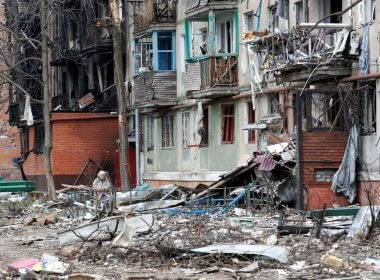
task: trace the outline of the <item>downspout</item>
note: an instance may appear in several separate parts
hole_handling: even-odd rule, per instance
[[[296,109],[297,119],[296,150],[297,170],[297,185],[298,189],[297,196],[297,209],[300,210],[304,210],[304,190],[303,185],[304,187],[303,166],[303,142],[302,119],[302,97],[300,96],[300,92],[296,92]]]
[[[136,161],[136,185],[140,185],[141,182],[140,177],[140,135],[139,116],[139,109],[137,108],[135,108],[135,143]]]

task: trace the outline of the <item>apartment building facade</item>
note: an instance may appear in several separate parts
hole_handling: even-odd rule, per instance
[[[378,58],[378,46],[376,14],[378,8],[377,1],[364,1],[350,8],[351,2],[322,0],[314,1],[181,1],[175,3],[176,15],[165,27],[154,19],[150,21],[148,30],[154,30],[145,45],[139,42],[141,33],[135,23],[130,46],[134,104],[141,116],[141,179],[155,185],[171,182],[192,187],[217,181],[221,175],[245,163],[255,151],[265,151],[268,145],[275,144],[272,138],[299,140],[301,157],[298,162],[302,173],[297,173],[298,183],[303,185],[304,202],[308,208],[321,208],[325,202],[330,206],[348,204],[345,196],[332,193],[331,182],[343,159],[351,125],[356,123],[361,127],[359,165],[368,167],[357,172],[359,200],[364,199],[360,185],[370,183],[376,188],[376,169],[379,153],[374,147],[377,140],[376,93]],[[368,52],[368,72],[361,72],[363,52]],[[354,122],[350,121],[348,111],[350,107],[356,113]],[[370,43],[364,50],[362,43],[368,34]],[[301,136],[297,134],[297,117],[302,126]],[[160,81],[161,76],[171,74],[170,78],[165,78],[167,85]],[[139,3],[131,7],[131,12],[138,10]],[[171,104],[176,93],[177,105]],[[152,6],[157,7],[160,2],[153,1]],[[319,24],[313,26],[323,17],[327,17]],[[173,8],[173,2],[168,1],[167,5]],[[145,83],[139,83],[143,75]],[[151,87],[151,94],[147,90],[147,85]]]

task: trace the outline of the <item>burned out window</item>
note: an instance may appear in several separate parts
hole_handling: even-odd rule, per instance
[[[37,154],[43,154],[43,150],[45,139],[44,125],[36,125],[34,128],[34,153]]]
[[[360,117],[361,135],[368,135],[372,134],[376,132],[376,86],[375,82],[370,82],[363,85],[359,85],[360,89],[358,92],[359,96],[360,104]]]
[[[162,117],[162,148],[173,148],[174,146],[173,134],[174,126],[173,128],[174,122],[174,116],[171,114],[169,114]]]
[[[190,112],[186,111],[188,112],[182,112],[182,147],[187,149],[190,144]]]
[[[306,98],[307,104],[307,125],[309,130],[313,130],[334,129],[338,130],[343,129],[343,114],[340,108],[342,105],[341,99],[336,91],[332,93],[308,93]]]
[[[273,94],[268,94],[269,115],[272,116],[281,114],[280,113],[280,103],[279,94],[277,93],[271,93]]]
[[[205,108],[203,111],[202,127],[200,135],[201,137],[200,147],[207,147],[209,143],[209,119],[208,108]]]
[[[29,150],[29,129],[27,126],[26,128],[22,128],[20,131],[21,147],[21,154],[24,155],[28,154]]]
[[[252,102],[248,102],[247,105],[248,124],[252,124],[255,123],[255,110],[253,110]],[[248,142],[249,144],[253,144],[255,141],[255,131],[253,130],[249,130],[248,133]]]
[[[148,116],[147,119],[147,130],[146,128],[147,134],[147,149],[149,150],[153,150],[154,148],[154,118],[150,116]]]
[[[232,19],[228,19],[217,24],[217,32],[218,36],[217,37],[218,53],[233,53],[234,51],[234,30],[233,21]]]
[[[222,107],[222,125],[221,129],[222,133],[222,144],[233,144],[235,139],[235,121],[234,104],[223,104]]]

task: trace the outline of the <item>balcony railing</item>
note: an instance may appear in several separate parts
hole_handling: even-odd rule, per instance
[[[176,23],[176,1],[166,0],[147,0],[142,2],[135,2],[135,8],[134,12],[135,16],[134,20],[135,30],[147,27],[152,24],[169,23]]]
[[[244,42],[252,53],[250,55],[255,57],[256,67],[262,74],[278,71],[282,72],[291,71],[307,66],[322,64],[332,64],[337,65],[338,61],[344,63],[345,55],[358,56],[359,37],[357,32],[351,31],[350,25],[346,24],[329,24],[321,23],[314,29],[314,23],[301,23],[299,27],[294,29],[289,32],[263,34],[263,32],[254,32],[246,34]],[[343,52],[348,49],[348,52]]]
[[[187,94],[191,94],[195,92],[200,91],[211,89],[216,89],[222,87],[230,87],[238,85],[238,77],[237,56],[213,56],[208,58],[197,61],[192,62],[188,62],[186,66],[186,84]]]

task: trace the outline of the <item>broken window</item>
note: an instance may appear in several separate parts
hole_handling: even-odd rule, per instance
[[[201,138],[200,147],[207,147],[209,142],[209,119],[208,108],[205,108],[203,111],[203,120],[202,118],[203,129],[201,134]]]
[[[253,31],[255,30],[254,25],[254,23],[255,15],[253,11],[251,11],[244,14],[244,32],[248,32]]]
[[[44,126],[42,125],[36,125],[34,128],[34,153],[37,154],[43,154],[43,150],[45,138]]]
[[[171,114],[167,114],[169,115],[164,115],[162,118],[162,148],[173,148],[174,144],[173,136],[173,132],[174,128],[173,129],[174,120],[174,116]]]
[[[277,5],[270,7],[270,20],[269,25],[270,23],[269,29],[271,32],[275,32],[277,28],[278,30],[279,28],[279,16],[277,14]]]
[[[279,115],[280,113],[280,105],[279,94],[277,93],[271,93],[273,94],[268,94],[269,108],[269,114],[270,116]]]
[[[190,112],[186,111],[188,112],[182,112],[182,146],[183,148],[187,148],[190,144]]]
[[[315,169],[315,178],[314,178],[316,182],[332,182],[334,174],[337,172],[337,169],[331,169],[326,168],[322,169]]]
[[[252,102],[248,102],[247,104],[248,120],[248,124],[252,124],[255,123],[255,110],[253,110],[253,107]],[[255,131],[253,130],[248,130],[248,143],[253,144],[255,141]]]
[[[147,130],[146,128],[147,134],[147,149],[149,150],[153,150],[154,148],[154,118],[151,116],[147,116]]]
[[[376,86],[375,82],[368,82],[361,87],[359,91],[360,105],[360,115],[361,135],[367,135],[372,134],[376,132]]]
[[[327,6],[327,10],[329,6],[330,7],[329,11],[325,14],[331,14],[339,12],[343,11],[342,10],[342,0],[326,0],[324,4],[325,5]],[[342,17],[341,15],[338,15],[330,17],[330,22],[333,23],[342,23]]]
[[[202,58],[208,55],[221,54],[236,54],[238,51],[236,39],[236,30],[238,30],[237,13],[237,11],[215,11],[214,14],[205,14],[195,19],[186,20],[186,59]],[[212,41],[212,45],[208,44]]]
[[[24,155],[28,154],[29,150],[29,129],[27,126],[26,128],[22,128],[20,131],[21,137],[20,136],[21,142],[21,154]]]
[[[227,19],[227,20],[217,23],[217,32],[218,36],[217,37],[218,53],[231,53],[233,52],[234,32],[233,27],[233,23],[232,19]]]
[[[305,21],[304,13],[303,0],[298,0],[298,1],[294,3],[296,12],[296,24],[304,23]]]
[[[135,41],[135,74],[136,74],[147,71],[152,69],[153,53],[152,41],[152,37],[143,37],[145,38],[140,38],[136,40]]]
[[[341,100],[337,92],[332,93],[311,93],[307,94],[307,123],[308,129],[314,130],[321,129],[331,129],[333,126],[333,129],[343,129],[343,113],[338,111],[342,105]]]
[[[234,143],[235,129],[235,123],[234,104],[223,104],[222,107],[222,125],[221,129],[222,133],[222,144],[232,144]]]

